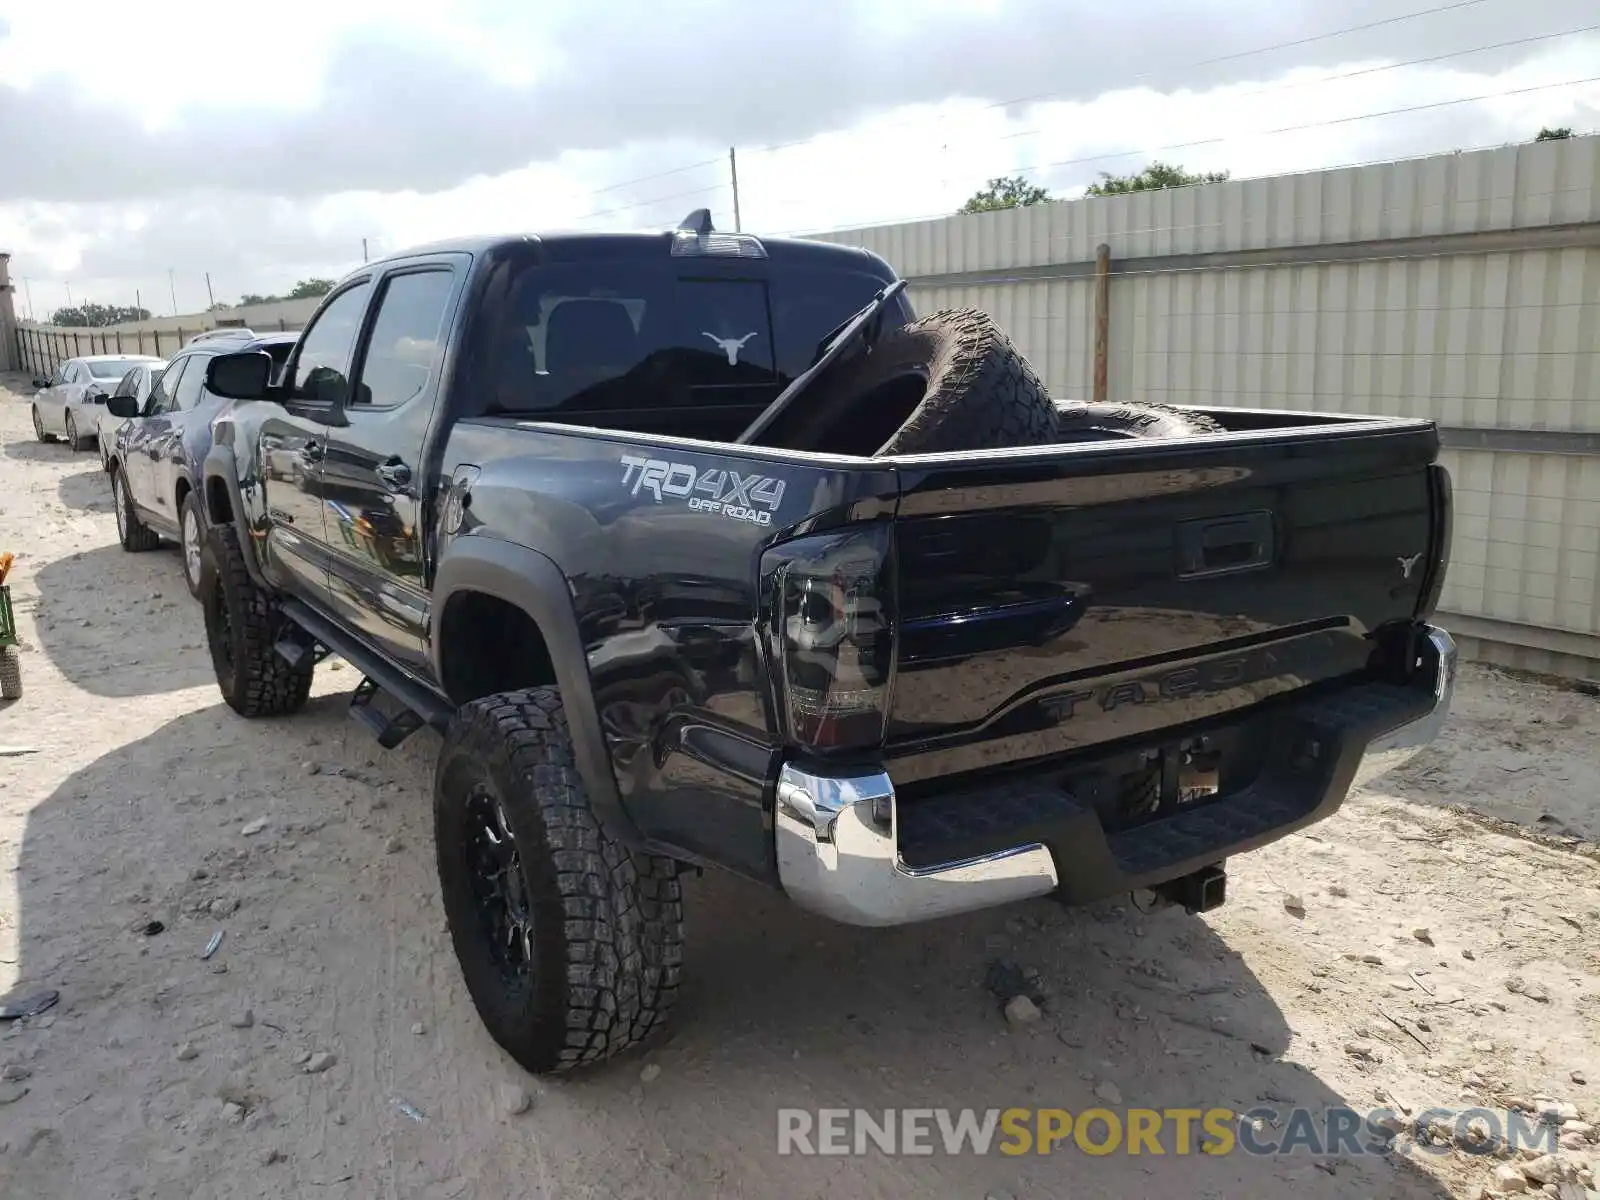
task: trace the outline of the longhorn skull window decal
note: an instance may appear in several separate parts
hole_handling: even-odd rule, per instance
[[[724,338],[708,331],[702,331],[702,335],[713,341],[726,354],[729,366],[737,366],[739,355],[746,343],[757,336],[759,331],[752,331],[746,334],[741,338]]]

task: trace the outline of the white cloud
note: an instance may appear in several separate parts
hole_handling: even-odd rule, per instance
[[[1524,91],[1600,73],[1600,38],[1592,33],[1396,68],[1392,64],[1595,22],[1577,0],[1541,5],[1536,28],[1515,7],[1491,3],[1285,51],[1196,67],[1198,60],[1408,11],[1395,0],[1367,0],[1314,20],[1275,4],[1222,22],[1214,0],[1069,9],[1049,0],[871,0],[747,6],[692,0],[657,9],[632,0],[599,0],[583,8],[485,4],[447,11],[412,0],[285,1],[220,30],[214,7],[173,3],[155,20],[138,9],[0,3],[0,103],[23,115],[0,123],[0,240],[41,313],[75,297],[169,309],[167,269],[173,269],[180,311],[204,308],[206,271],[219,298],[283,289],[309,274],[336,275],[359,262],[363,237],[374,255],[453,234],[547,228],[661,227],[704,205],[723,228],[733,225],[725,146],[738,141],[742,215],[747,229],[782,233],[948,214],[990,176],[1024,171],[1059,195],[1071,195],[1103,171],[1128,172],[1155,158],[1247,177],[1523,140],[1543,125],[1600,125],[1600,84]],[[84,39],[92,31],[82,57],[46,52]],[[1055,99],[1005,104],[1008,95],[1054,95]],[[1372,120],[1347,118],[1430,105]],[[1467,105],[1447,101],[1516,92]]]

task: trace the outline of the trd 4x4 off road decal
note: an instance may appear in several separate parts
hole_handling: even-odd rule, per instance
[[[658,504],[670,499],[684,499],[691,510],[708,512],[765,526],[771,524],[773,513],[781,502],[785,489],[784,480],[757,474],[744,475],[735,471],[719,469],[698,470],[689,464],[623,455],[620,460],[624,467],[623,485],[630,486],[630,494],[649,493]]]

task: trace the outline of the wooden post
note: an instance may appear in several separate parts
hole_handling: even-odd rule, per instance
[[[1097,404],[1107,403],[1108,388],[1110,247],[1103,242],[1096,249],[1094,284],[1094,321],[1092,401]]]

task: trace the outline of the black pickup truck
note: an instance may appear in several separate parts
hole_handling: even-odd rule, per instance
[[[218,417],[203,479],[208,534],[200,598],[224,699],[246,717],[288,714],[306,702],[315,664],[332,651],[364,673],[351,709],[388,746],[425,724],[442,732],[435,784],[436,855],[448,923],[471,995],[494,1038],[533,1072],[568,1070],[628,1048],[661,1023],[680,983],[683,871],[708,864],[781,889],[802,907],[848,923],[888,926],[1050,894],[1073,904],[1143,888],[1198,912],[1223,901],[1223,861],[1331,814],[1353,785],[1432,739],[1451,700],[1455,644],[1429,622],[1448,562],[1450,487],[1429,422],[1245,409],[1163,410],[1168,436],[1099,436],[1058,415],[989,421],[1042,389],[1001,337],[996,371],[928,342],[888,264],[856,248],[718,233],[702,222],[661,234],[558,235],[452,242],[363,266],[328,294],[278,379],[266,354],[224,354],[210,361],[206,387],[237,402]],[[911,453],[892,428],[937,387],[992,391],[959,432],[974,448]],[[827,412],[855,441],[806,433],[813,412]]]

